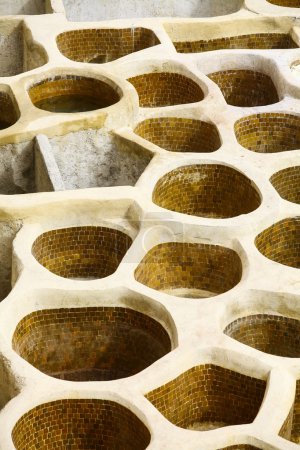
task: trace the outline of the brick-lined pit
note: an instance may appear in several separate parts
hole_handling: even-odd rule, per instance
[[[116,103],[120,100],[120,93],[115,89],[105,82],[98,79],[88,77],[73,75],[67,75],[65,76],[56,76],[52,78],[45,79],[33,85],[29,90],[29,95],[33,104],[38,108],[51,112],[68,113],[91,111],[108,107]]]
[[[7,128],[15,124],[18,120],[20,116],[20,114],[16,105],[12,98],[9,94],[4,92],[0,92],[0,130],[6,129]]]
[[[300,8],[300,0],[267,0],[267,2],[275,5],[283,7]]]
[[[240,445],[235,445],[227,447],[220,449],[218,450],[261,450],[257,447],[255,447],[251,445],[245,444],[238,444]]]
[[[300,166],[293,166],[295,167],[290,167],[282,170],[274,174],[270,179],[272,184],[282,198],[288,201],[295,203],[300,204]]]
[[[147,394],[146,398],[173,424],[182,428],[194,430],[208,430],[226,426],[252,423],[258,413],[263,399],[266,386],[266,382],[211,364],[207,364],[194,367],[182,374],[177,378]]]
[[[57,38],[57,45],[61,53],[68,58],[75,61],[89,63],[102,63],[109,62],[130,54],[159,44],[160,42],[154,32],[149,29],[139,27],[137,28],[111,29],[90,29],[74,30],[62,33]]]
[[[297,444],[300,444],[300,380],[298,380],[296,384],[296,388],[295,399],[294,403],[280,431],[280,436]]]
[[[224,37],[209,39],[205,39],[193,41],[172,41],[178,53],[196,53],[219,50],[226,49],[283,49],[298,48],[298,45],[293,40],[290,34],[282,33],[259,33]]]
[[[236,138],[240,145],[249,150],[260,153],[274,153],[293,150],[300,149],[300,116],[281,113],[263,113],[244,117],[236,122],[234,127]]]
[[[169,294],[183,297],[204,298],[221,294],[233,288],[241,280],[242,274],[242,263],[237,253],[229,248],[213,245],[193,243],[180,243],[171,242],[157,245],[148,252],[135,271],[135,277],[137,281],[154,289],[165,292]]]
[[[32,254],[40,264],[53,273],[62,277],[78,279],[103,278],[110,275],[115,272],[132,242],[131,238],[124,233],[115,229],[97,226],[82,226],[52,230],[44,233],[37,238],[32,247]]]
[[[127,79],[133,85],[137,92],[139,97],[139,103],[141,107],[160,107],[199,102],[204,99],[204,93],[198,84],[191,79],[179,73],[165,72],[156,72],[152,73],[147,73]]]
[[[234,339],[244,344],[266,353],[278,356],[296,358],[300,358],[300,321],[298,320],[282,316],[263,314],[257,314],[240,318],[234,321],[225,328],[224,333]]]
[[[266,257],[271,260],[281,264],[295,268],[300,268],[300,217],[288,218],[274,224],[262,232],[256,237],[255,242],[257,249]]]
[[[59,449],[78,450],[98,450],[102,449],[111,450],[121,449],[126,450],[145,450],[150,443],[151,437],[149,430],[132,412],[123,406],[110,400],[92,399],[63,399],[38,405],[20,418],[12,432],[12,439],[16,450],[55,450]]]
[[[162,208],[181,213],[203,217],[218,218],[229,218],[249,213],[258,208],[261,202],[259,193],[253,186],[251,180],[241,173],[234,169],[224,165],[216,164],[200,164],[180,167],[164,175],[156,184],[153,194],[153,202]]]
[[[229,70],[225,71],[221,71],[209,74],[208,76],[212,81],[218,85],[227,103],[234,106],[241,107],[250,107],[267,105],[275,103],[279,101],[277,90],[272,80],[269,76],[262,73],[250,70]]]
[[[168,333],[157,321],[146,315],[128,308],[116,307],[88,307],[82,308],[43,310],[34,312],[22,319],[15,331],[13,338],[13,348],[22,357],[39,370],[53,377],[73,381],[103,381],[122,378],[133,375],[141,371],[166,354],[171,350],[171,343]]]
[[[193,119],[170,117],[160,117],[145,120],[138,125],[135,129],[135,133],[145,139],[169,151],[178,152],[202,152],[206,153],[213,152],[219,149],[221,145],[220,137],[216,126],[207,122]]]

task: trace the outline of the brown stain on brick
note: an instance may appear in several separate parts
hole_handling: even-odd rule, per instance
[[[218,85],[228,105],[240,107],[247,107],[262,106],[272,104],[279,102],[278,93],[272,80],[269,76],[262,73],[249,70],[229,70],[225,71],[221,71],[209,74],[208,76],[212,81]]]
[[[225,328],[224,333],[234,339],[244,344],[263,352],[282,357],[300,358],[300,321],[298,320],[282,316],[263,314],[257,314],[239,318],[234,321]]]
[[[199,85],[191,79],[178,73],[166,72],[153,72],[129,78],[128,80],[135,88],[138,94],[140,107],[159,107],[193,103],[203,100],[204,94]]]
[[[293,166],[295,167],[290,167],[277,172],[270,179],[270,181],[281,197],[286,200],[300,205],[300,166]]]
[[[16,450],[53,450],[57,449],[80,450],[113,450],[117,449],[128,450],[145,450],[150,442],[151,438],[148,428],[132,412],[123,406],[110,400],[88,399],[63,399],[40,405],[26,413],[16,424],[12,432],[12,439]]]
[[[73,61],[89,63],[102,63],[109,62],[138,51],[160,44],[160,42],[155,34],[152,30],[140,27],[135,28],[113,29],[87,29],[67,31],[58,35],[57,40],[57,47],[64,56]]]
[[[300,217],[288,218],[274,224],[259,234],[255,240],[255,244],[258,250],[267,258],[278,263],[295,268],[300,268]]]
[[[236,122],[234,128],[237,140],[240,145],[249,150],[260,153],[274,153],[293,150],[300,149],[300,116],[282,113],[263,113],[244,117]]]
[[[205,364],[193,368],[185,372],[175,379],[147,394],[146,398],[174,425],[187,429],[198,429],[202,430],[216,428],[223,426],[252,423],[260,408],[264,396],[266,385],[265,381],[257,379],[211,364]]]
[[[197,293],[200,298],[217,295],[225,292],[233,288],[241,280],[242,274],[242,263],[237,253],[229,248],[213,245],[190,243],[180,243],[171,242],[157,245],[148,252],[135,271],[135,277],[137,281],[151,288],[161,291],[165,290],[172,292],[173,289],[183,289]],[[186,295],[188,298],[188,291]]]
[[[205,40],[173,42],[173,43],[178,53],[196,53],[227,49],[283,49],[298,48],[298,45],[293,40],[290,34],[282,33],[267,33],[259,33],[217,38],[209,39]]]
[[[213,152],[219,149],[221,145],[220,137],[216,126],[207,122],[193,119],[170,117],[161,117],[148,119],[140,123],[134,130],[136,134],[168,151],[179,152],[199,152],[208,153]]]
[[[62,277],[69,278],[103,278],[108,276],[115,272],[132,242],[131,238],[124,233],[118,230],[110,228],[97,226],[82,226],[52,230],[42,234],[35,241],[32,247],[32,254],[40,264],[53,273]]]
[[[116,307],[83,307],[79,308],[44,310],[33,312],[20,321],[13,335],[13,348],[23,358],[39,370],[53,377],[73,381],[103,381],[127,377],[142,371],[164,355],[171,351],[171,343],[169,335],[160,323],[146,315],[128,308]]]
[[[172,171],[163,176],[157,183],[153,192],[153,202],[159,206],[166,209],[177,212],[201,217],[218,218],[220,219],[236,217],[242,214],[247,214],[258,208],[261,202],[259,193],[252,184],[251,180],[241,173],[234,169],[224,165],[214,164],[202,164],[198,165],[183,166]]]

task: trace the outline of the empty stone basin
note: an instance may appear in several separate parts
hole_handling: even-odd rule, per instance
[[[234,339],[244,344],[266,353],[278,356],[296,358],[300,358],[300,321],[290,318],[282,316],[263,314],[257,314],[240,318],[234,321],[225,328],[224,333]]]
[[[0,92],[0,130],[5,129],[13,125],[19,120],[20,114],[17,104],[11,91],[10,90],[7,92],[3,92],[5,91]]]
[[[275,85],[270,77],[262,73],[249,70],[229,70],[212,73],[208,76],[212,81],[218,85],[226,101],[230,105],[240,107],[249,107],[269,105],[278,102],[279,100],[278,94]]]
[[[290,167],[282,170],[274,174],[270,179],[272,184],[282,198],[288,201],[295,203],[300,204],[300,166],[293,166],[295,167]]]
[[[0,15],[35,15],[42,14],[46,13],[46,0],[1,0],[0,7]]]
[[[213,152],[219,149],[221,145],[220,137],[216,126],[207,122],[192,119],[171,117],[161,117],[144,120],[134,130],[136,134],[168,151],[179,152],[201,152],[208,153]]]
[[[105,82],[98,79],[73,75],[57,76],[43,80],[33,85],[29,90],[29,95],[33,104],[38,108],[51,112],[64,113],[71,113],[91,111],[108,107],[116,103],[120,100],[120,92]]]
[[[35,241],[32,247],[32,254],[41,265],[51,272],[64,278],[81,279],[105,278],[115,272],[132,242],[131,238],[124,233],[115,229],[97,226],[81,226],[48,231],[39,236]]]
[[[300,218],[288,218],[276,223],[262,232],[256,237],[255,242],[257,249],[267,258],[278,263],[295,268],[300,268]]]
[[[241,280],[242,274],[242,263],[237,253],[229,248],[213,245],[190,243],[180,243],[171,242],[157,245],[148,252],[135,271],[135,277],[137,281],[153,289],[180,297],[201,298],[205,298],[215,296],[226,292],[234,287]]]
[[[33,449],[48,450],[66,449],[71,450],[84,450],[101,449],[114,450],[118,449],[131,450],[145,450],[150,443],[151,435],[146,426],[129,410],[123,406],[110,400],[92,399],[63,399],[39,405],[22,416],[16,424],[12,432],[12,439],[16,450],[29,450]]]
[[[162,2],[158,0],[143,0],[141,3],[134,0],[127,0],[125,1],[117,0],[113,2],[100,2],[97,0],[63,0],[68,20],[75,21],[94,21],[127,18],[156,17],[208,17],[228,14],[236,12],[242,7],[243,0],[228,0],[224,1],[216,0],[186,0],[183,2],[179,0],[170,0],[166,2]]]
[[[139,103],[141,107],[160,107],[194,103],[203,100],[204,96],[203,91],[197,83],[191,79],[179,73],[163,72],[153,72],[133,77],[127,80],[135,87],[139,97]]]
[[[140,28],[108,29],[91,29],[73,30],[59,34],[57,38],[57,45],[61,53],[68,58],[77,62],[94,63],[102,63],[109,62],[130,54],[159,44],[160,42],[153,31],[149,29],[138,27]]]
[[[252,423],[260,408],[263,399],[266,386],[266,382],[211,364],[205,364],[193,368],[185,372],[175,379],[147,394],[146,397],[170,422],[179,427],[192,430],[206,431],[225,426]]]
[[[275,5],[283,7],[300,8],[300,0],[267,0],[267,2],[272,4]]]
[[[293,150],[300,149],[300,117],[295,115],[280,113],[263,113],[244,117],[236,122],[234,127],[237,141],[244,147],[249,150],[260,153],[274,153]]]
[[[261,202],[259,193],[247,177],[233,168],[224,165],[216,164],[200,164],[198,165],[182,166],[164,175],[156,184],[153,194],[153,202],[159,206],[166,209],[177,212],[195,216],[222,219],[235,217],[243,214],[247,214],[258,208]]]
[[[147,315],[141,313],[128,308],[116,307],[88,307],[82,308],[43,310],[32,313],[21,320],[16,329],[13,338],[13,348],[18,354],[35,367],[50,376],[71,381],[104,381],[128,377],[141,371],[166,354],[171,351],[171,342],[168,334],[162,325]]]

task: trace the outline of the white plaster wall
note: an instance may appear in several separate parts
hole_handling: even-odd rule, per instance
[[[150,17],[206,17],[222,15],[233,13],[239,10],[243,4],[243,0],[143,0],[63,0],[66,11],[67,19],[74,21],[91,21],[117,19],[123,18]]]
[[[0,0],[0,15],[25,14],[41,14],[45,13],[45,0]]]

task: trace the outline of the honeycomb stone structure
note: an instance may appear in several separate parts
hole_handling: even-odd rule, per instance
[[[0,0],[0,450],[299,450],[300,441],[300,2],[296,0],[109,0]]]

